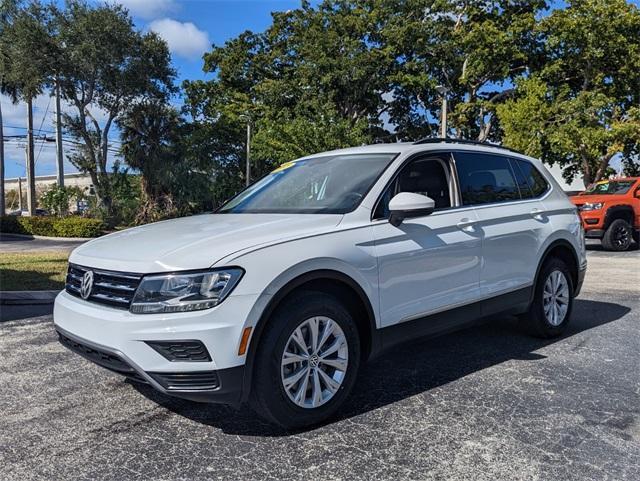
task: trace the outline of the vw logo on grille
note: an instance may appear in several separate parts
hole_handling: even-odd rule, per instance
[[[93,285],[93,280],[94,276],[93,271],[88,270],[84,273],[81,284],[80,290],[80,294],[83,299],[87,299],[91,294],[92,289]]]

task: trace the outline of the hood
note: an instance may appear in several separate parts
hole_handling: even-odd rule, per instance
[[[98,238],[76,248],[70,256],[70,262],[91,267],[126,272],[145,273],[208,268],[222,258],[244,249],[313,234],[325,232],[340,223],[343,215],[304,214],[209,214],[169,220],[129,229]]]
[[[595,195],[578,195],[570,197],[570,199],[574,205],[582,205],[586,203],[597,203],[604,202],[608,204],[615,202],[626,201],[628,195],[593,194]]]

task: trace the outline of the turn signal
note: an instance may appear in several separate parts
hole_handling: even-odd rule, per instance
[[[238,353],[239,356],[245,355],[248,345],[252,329],[252,327],[246,327],[243,332],[239,348]]]

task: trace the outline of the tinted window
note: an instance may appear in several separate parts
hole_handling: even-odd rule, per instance
[[[530,190],[532,197],[539,197],[547,191],[548,185],[543,175],[529,162],[519,159],[512,159],[517,176],[520,175],[526,182]],[[521,189],[524,198],[528,198],[530,196],[525,195],[525,190]]]
[[[397,154],[344,154],[303,159],[285,163],[226,203],[218,212],[226,213],[346,213],[355,209],[374,182]]]
[[[519,190],[507,157],[473,153],[456,153],[455,156],[463,205],[473,205],[516,200],[520,200]]]

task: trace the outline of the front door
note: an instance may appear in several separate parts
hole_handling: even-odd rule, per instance
[[[479,299],[479,280],[481,264],[481,236],[475,225],[477,218],[473,208],[458,208],[449,155],[417,158],[405,166],[387,189],[376,209],[373,229],[379,273],[379,295],[381,328],[419,318]],[[397,228],[387,221],[389,200],[398,192],[413,192],[433,197],[437,209],[429,216],[406,219]]]

